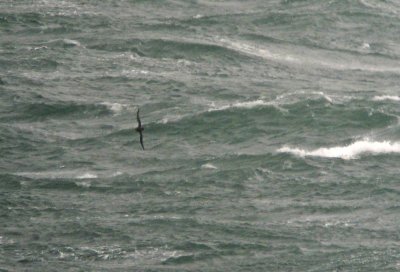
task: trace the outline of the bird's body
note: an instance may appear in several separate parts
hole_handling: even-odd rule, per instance
[[[144,130],[143,126],[141,125],[141,121],[139,115],[139,108],[137,111],[137,118],[138,126],[135,130],[140,134],[140,143],[142,147],[143,151],[144,149],[143,139],[143,135],[142,133]]]

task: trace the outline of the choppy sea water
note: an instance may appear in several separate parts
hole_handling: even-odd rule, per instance
[[[400,127],[399,123],[400,109],[400,5],[397,1],[353,0],[190,1],[172,0],[159,1],[3,0],[0,4],[0,271],[400,271]],[[135,131],[138,106],[144,128],[144,152]]]

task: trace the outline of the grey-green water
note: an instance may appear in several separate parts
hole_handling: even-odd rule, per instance
[[[400,170],[400,85],[400,4],[395,0],[273,1],[162,1],[2,0],[0,4],[0,271],[400,271]],[[135,129],[137,107],[141,109],[146,151],[142,151]]]

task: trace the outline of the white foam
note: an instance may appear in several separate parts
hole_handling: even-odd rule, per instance
[[[187,116],[181,115],[183,116],[173,115],[168,115],[164,117],[159,121],[156,122],[159,123],[164,124],[177,122],[181,120],[185,117]]]
[[[303,92],[298,92],[296,93],[279,96],[274,100],[270,101],[265,101],[261,99],[250,101],[232,103],[227,105],[217,106],[216,107],[215,102],[210,103],[210,109],[208,109],[209,112],[216,111],[220,111],[232,108],[244,108],[249,109],[262,106],[272,106],[282,111],[287,111],[287,110],[280,107],[279,106],[279,105],[286,104],[291,104],[296,102],[292,100],[285,101],[285,100],[288,96],[302,94],[316,95],[320,96],[328,102],[332,104],[333,103],[333,99],[327,95],[322,92],[309,92],[311,93]]]
[[[119,176],[123,174],[123,172],[119,171],[117,171],[113,173],[112,172],[111,177],[114,177]]]
[[[106,106],[109,110],[110,110],[116,114],[120,113],[125,107],[126,109],[126,105],[118,103],[107,102],[103,102],[99,104]]]
[[[253,100],[255,101],[240,102],[232,103],[234,104],[225,105],[217,107],[216,108],[214,104],[210,105],[213,107],[207,111],[210,111],[208,112],[215,111],[220,111],[225,110],[231,108],[252,108],[260,106],[272,105],[270,104],[272,103],[261,100]]]
[[[317,92],[317,94],[321,95],[324,99],[330,103],[333,103],[333,101],[331,97],[322,92]]]
[[[76,176],[77,179],[91,179],[99,177],[95,174],[91,173],[86,173]]]
[[[91,186],[91,182],[86,181],[83,181],[79,182],[75,182],[76,185],[81,187],[88,188]]]
[[[71,178],[72,174],[73,175],[71,171],[45,171],[43,172],[19,172],[15,173],[16,175],[25,177],[30,178],[48,178],[52,179],[65,178]]]
[[[189,66],[193,64],[191,61],[184,59],[179,59],[177,62],[177,64],[185,66]]]
[[[70,45],[80,47],[81,45],[82,44],[78,41],[70,39],[63,39],[63,41],[66,45]]]
[[[215,169],[213,170],[218,169],[217,167],[210,163],[207,163],[201,166],[202,169]]]
[[[365,49],[370,49],[370,44],[368,43],[363,43],[361,47],[361,48],[367,50]]]
[[[8,239],[7,237],[1,236],[0,237],[0,245],[10,245],[15,244],[15,241],[12,239]],[[12,208],[7,208],[10,209]]]
[[[375,101],[382,101],[387,100],[400,101],[400,96],[394,96],[384,95],[382,96],[376,96],[372,99]]]
[[[55,179],[89,179],[98,178],[98,175],[97,175],[93,173],[74,170],[62,170],[60,171],[55,171],[33,172],[20,172],[14,173],[15,175],[22,176],[24,177],[38,179],[36,178]]]
[[[131,69],[129,70],[122,70],[121,73],[122,75],[127,77],[141,75],[146,75],[150,73],[150,71],[146,70],[141,70]]]
[[[292,92],[283,94],[276,97],[273,101],[265,103],[268,105],[272,105],[279,110],[284,112],[288,112],[290,110],[280,107],[283,105],[291,105],[299,102],[304,101],[309,99],[314,100],[318,97],[320,97],[330,104],[334,104],[334,100],[336,102],[340,102],[337,97],[332,98],[332,97],[327,95],[323,92],[310,91],[304,90],[300,90]]]
[[[48,47],[46,46],[37,46],[39,47],[35,47],[32,49],[36,51],[37,50],[45,49],[48,49]]]
[[[341,158],[346,160],[351,159],[357,158],[361,154],[367,153],[374,154],[396,153],[400,153],[400,142],[396,142],[384,141],[382,142],[365,140],[361,140],[346,146],[341,146],[326,148],[321,148],[313,150],[308,150],[300,148],[293,148],[286,146],[279,149],[278,152],[287,153],[291,153],[295,155],[303,157],[307,156],[311,156],[331,158]]]

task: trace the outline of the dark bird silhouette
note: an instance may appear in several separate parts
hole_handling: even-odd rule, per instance
[[[142,133],[144,130],[143,126],[141,125],[141,121],[139,115],[139,108],[137,111],[137,116],[138,128],[137,126],[136,130],[140,135],[140,141],[143,151],[144,149],[143,139],[143,135]]]

